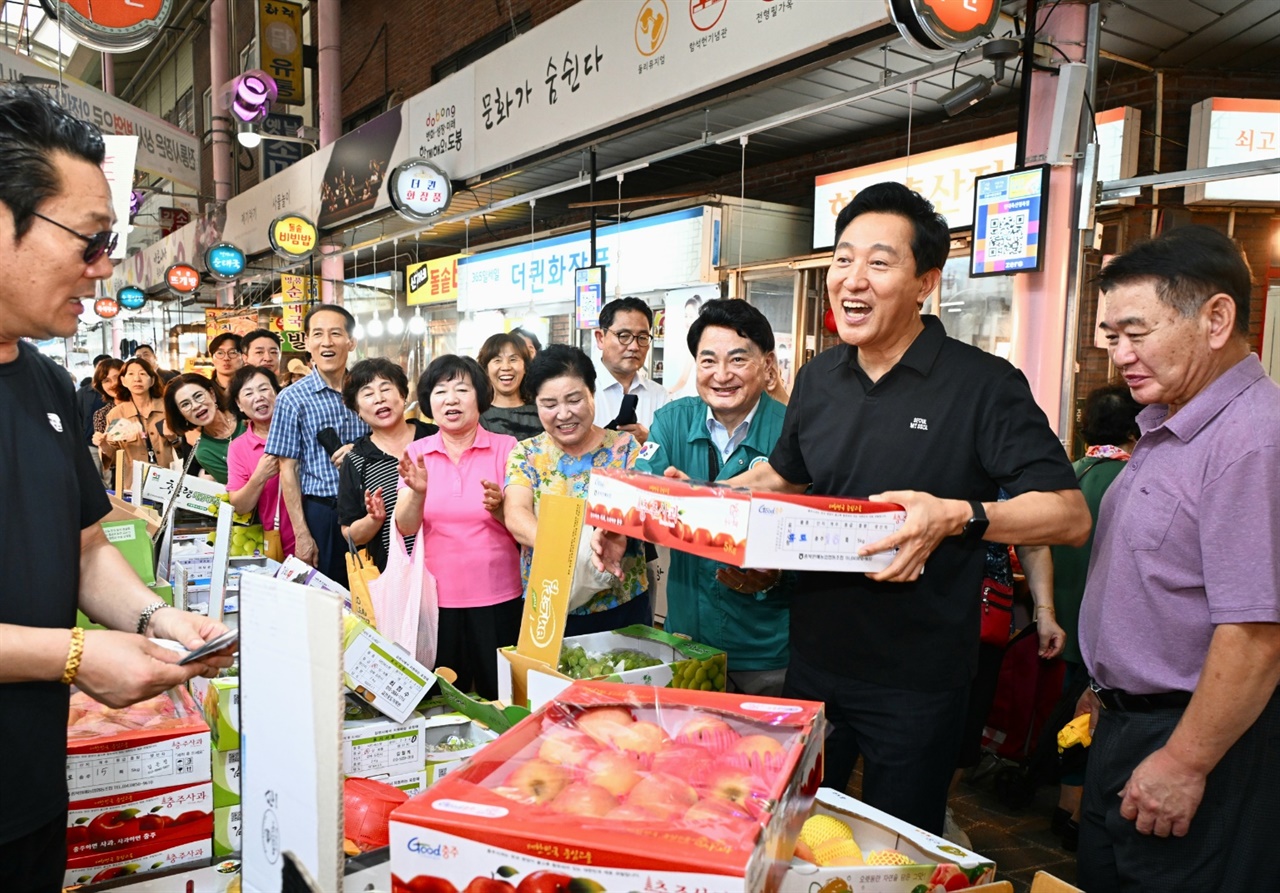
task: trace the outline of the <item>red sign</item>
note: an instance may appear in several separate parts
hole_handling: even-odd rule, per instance
[[[189,211],[183,208],[169,207],[164,207],[159,210],[160,227],[162,236],[167,236],[189,223],[191,219],[191,215]]]
[[[995,0],[889,0],[889,9],[894,22],[905,39],[916,47],[935,53],[965,50],[975,45],[982,37],[990,35],[998,20],[1001,4]]]
[[[103,319],[111,319],[118,315],[119,311],[119,304],[114,298],[108,297],[97,298],[94,304],[94,311],[96,315]]]
[[[199,288],[201,281],[200,273],[192,266],[185,264],[175,264],[166,269],[166,283],[171,291],[179,295],[188,295],[193,293]]]
[[[63,0],[58,5],[58,23],[80,42],[104,52],[127,52],[145,46],[159,34],[172,10],[173,0],[129,0],[125,2],[106,2],[90,0]]]

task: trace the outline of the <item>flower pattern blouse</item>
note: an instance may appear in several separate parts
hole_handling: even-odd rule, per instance
[[[626,469],[632,466],[641,448],[640,444],[626,432],[605,430],[602,444],[596,449],[579,457],[570,456],[558,447],[549,434],[543,433],[518,443],[508,459],[506,486],[516,485],[530,487],[533,493],[535,516],[542,496],[548,494],[586,498],[592,468]],[[646,565],[642,546],[638,541],[629,540],[622,562],[623,575],[611,588],[600,591],[586,604],[574,610],[572,614],[586,614],[604,611],[621,605],[642,594],[647,588]],[[533,549],[521,547],[521,575],[526,588],[532,563]]]

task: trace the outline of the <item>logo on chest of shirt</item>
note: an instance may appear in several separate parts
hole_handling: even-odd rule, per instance
[[[61,433],[64,431],[60,417],[55,413],[47,413],[48,420],[51,426],[56,432]]]
[[[910,424],[909,429],[927,431],[928,429],[928,424],[926,419],[918,417],[915,417]]]

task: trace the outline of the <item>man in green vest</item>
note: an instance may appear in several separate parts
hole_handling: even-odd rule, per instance
[[[673,401],[656,410],[648,440],[635,466],[639,470],[660,475],[672,466],[695,480],[726,480],[767,459],[781,431],[786,407],[765,394],[769,366],[774,363],[774,337],[770,323],[759,310],[740,300],[714,300],[706,303],[688,331],[687,342],[693,358],[698,395]],[[727,651],[730,688],[762,695],[780,695],[789,659],[789,590],[795,574],[737,568],[675,550],[671,554],[665,629]]]

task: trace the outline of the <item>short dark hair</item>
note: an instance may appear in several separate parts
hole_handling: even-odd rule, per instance
[[[837,217],[833,243],[838,244],[842,233],[856,217],[866,213],[883,213],[899,215],[909,221],[913,229],[911,247],[917,276],[932,269],[942,269],[950,251],[950,233],[946,219],[936,211],[932,203],[918,193],[897,182],[881,182],[860,190],[851,202],[842,209]]]
[[[263,338],[267,338],[273,341],[277,347],[281,346],[281,339],[277,334],[267,329],[257,329],[249,332],[241,337],[241,348],[242,352],[248,352],[250,343]]]
[[[1129,387],[1122,384],[1111,384],[1093,390],[1087,397],[1083,408],[1080,433],[1087,445],[1120,445],[1137,438],[1140,433],[1135,417],[1145,407],[1132,397]]]
[[[309,333],[311,319],[320,312],[334,312],[339,314],[344,318],[347,335],[353,337],[356,324],[355,317],[341,305],[329,303],[321,303],[313,306],[306,314],[303,321],[303,334]]]
[[[136,355],[140,350],[145,349],[150,350],[154,355],[155,350],[153,345],[144,343],[139,345],[135,346],[133,350],[133,354]]]
[[[394,384],[404,399],[408,398],[408,378],[402,367],[386,358],[379,357],[362,360],[353,365],[348,373],[342,389],[342,398],[345,405],[353,412],[357,412],[357,398],[360,391],[378,378],[382,378]]]
[[[104,382],[110,371],[122,369],[123,364],[121,360],[108,357],[95,365],[91,387],[101,396],[103,400],[109,402],[114,401],[115,398],[107,394],[104,389]]]
[[[1104,294],[1116,287],[1144,280],[1150,280],[1160,301],[1175,309],[1184,317],[1193,317],[1214,294],[1224,293],[1231,297],[1236,307],[1235,332],[1248,337],[1252,286],[1250,270],[1238,246],[1222,232],[1203,225],[1190,225],[1172,230],[1156,238],[1141,243],[1110,261],[1099,274],[1099,287]]]
[[[596,374],[595,366],[589,356],[576,346],[556,344],[550,346],[536,355],[527,369],[524,382],[526,390],[532,397],[536,398],[541,388],[546,382],[556,378],[567,376],[580,378],[591,393],[595,394]]]
[[[105,360],[112,359],[111,354],[100,354],[95,356],[93,360],[93,364],[95,367],[100,363]]]
[[[635,297],[625,297],[608,301],[601,310],[599,317],[599,329],[610,329],[618,312],[630,311],[639,312],[645,316],[651,328],[654,318],[653,311],[645,301]]]
[[[476,391],[478,409],[480,413],[486,412],[492,405],[493,392],[486,373],[474,358],[447,353],[432,360],[418,380],[416,394],[421,412],[429,412],[431,391],[441,382],[456,380],[465,376],[470,379]]]
[[[105,156],[105,145],[100,131],[91,124],[74,117],[43,90],[29,85],[7,84],[0,88],[0,168],[5,174],[0,180],[0,202],[7,206],[13,218],[15,239],[21,239],[31,227],[36,209],[45,201],[58,194],[62,187],[61,178],[55,164],[56,154],[61,153],[101,166]]]
[[[266,378],[274,391],[278,394],[281,389],[278,379],[272,370],[266,367],[257,366],[246,364],[234,373],[229,383],[226,396],[227,407],[238,419],[247,420],[247,416],[239,409],[238,398],[239,392],[256,376],[260,375]]]
[[[122,362],[121,366],[120,379],[124,378],[128,371],[129,367],[136,365],[141,367],[152,378],[152,384],[148,394],[155,399],[163,396],[163,382],[156,370],[149,362],[142,358],[132,357]]]
[[[710,326],[726,328],[751,341],[765,354],[775,350],[775,339],[771,325],[761,311],[745,301],[738,299],[713,299],[702,306],[699,316],[691,323],[687,335],[687,345],[692,356],[697,357],[700,340],[705,329]]]
[[[530,330],[522,326],[518,326],[511,329],[509,334],[515,335],[526,340],[533,347],[534,351],[541,351],[543,348],[540,340],[537,335]]]
[[[178,375],[169,382],[164,391],[163,398],[166,423],[169,430],[176,434],[184,434],[195,428],[177,408],[176,392],[187,385],[195,385],[213,394],[215,405],[219,411],[225,409],[223,395],[211,380],[200,374],[191,372]]]
[[[219,334],[209,341],[207,347],[208,353],[211,357],[224,343],[231,342],[238,353],[243,351],[241,335],[231,332],[224,332]]]

